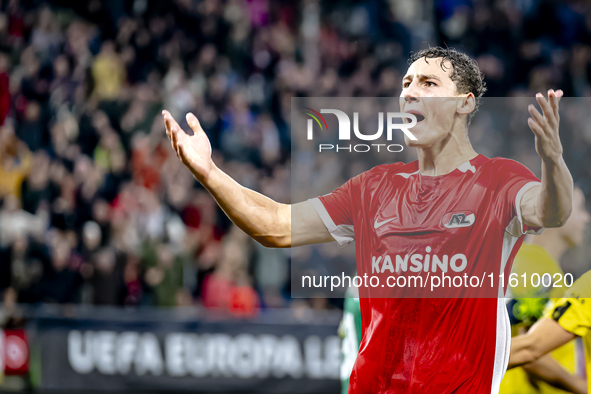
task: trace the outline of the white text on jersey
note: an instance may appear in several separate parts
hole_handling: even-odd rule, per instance
[[[386,271],[393,273],[407,272],[409,270],[412,272],[430,272],[436,272],[439,270],[442,272],[448,272],[449,267],[453,272],[462,272],[467,266],[467,257],[463,254],[455,254],[450,257],[447,255],[440,256],[435,254],[430,255],[431,247],[426,247],[427,254],[397,255],[392,257],[388,254],[381,256],[372,256],[372,273],[383,273]]]

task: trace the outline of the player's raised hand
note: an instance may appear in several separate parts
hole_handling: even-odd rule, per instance
[[[164,109],[163,114],[166,132],[177,155],[181,160],[192,172],[198,181],[202,183],[206,182],[211,171],[214,166],[211,157],[212,149],[208,138],[196,117],[191,113],[186,114],[186,120],[193,131],[194,135],[190,136],[184,132],[169,112]]]
[[[528,105],[528,110],[531,116],[528,120],[528,125],[535,135],[536,147],[536,151],[543,160],[557,161],[561,157],[563,150],[559,135],[559,103],[560,99],[563,95],[563,91],[550,89],[548,92],[548,100],[540,93],[536,93],[536,99],[542,110],[543,115],[537,110],[533,104]]]

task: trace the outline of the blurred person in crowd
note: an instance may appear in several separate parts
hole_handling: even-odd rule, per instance
[[[39,250],[39,244],[33,240],[30,241],[26,236],[20,236],[13,242],[9,257],[4,262],[10,262],[10,286],[18,293],[18,302],[24,302],[28,301],[27,296],[31,290],[31,286],[37,282],[42,274],[44,257],[41,250]]]
[[[159,143],[155,145],[149,136],[138,132],[134,137],[132,143],[132,156],[133,174],[135,182],[151,190],[156,190],[160,185],[160,176],[161,168],[168,157],[168,151],[164,150]]]
[[[99,195],[109,201],[113,201],[120,189],[122,184],[132,178],[128,171],[128,167],[127,158],[124,152],[120,151],[116,151],[111,157],[110,170],[108,171],[99,166],[95,166],[96,181],[100,188]]]
[[[115,44],[111,41],[105,41],[102,45],[99,53],[93,63],[92,70],[95,85],[94,94],[95,98],[99,101],[113,101],[118,99],[124,87],[126,75],[124,66],[118,54],[115,49]]]
[[[56,230],[53,235],[50,247],[50,258],[49,265],[44,267],[42,276],[39,281],[32,290],[32,296],[35,302],[52,303],[75,303],[79,301],[80,291],[83,281],[83,277],[80,271],[81,266],[79,261],[74,258],[73,249],[75,245],[72,239],[72,234]]]
[[[163,80],[163,86],[166,96],[166,106],[171,108],[171,111],[180,114],[184,113],[195,105],[194,97],[189,89],[189,85],[187,82],[185,67],[183,63],[178,59],[172,61],[168,72]]]
[[[102,244],[102,238],[103,238],[100,226],[96,222],[92,221],[88,221],[83,224],[82,230],[82,237],[78,251],[79,253],[85,261],[91,261],[94,254],[98,251]]]
[[[32,124],[38,120],[38,111],[31,111],[40,109],[38,104],[45,102],[49,97],[49,75],[41,73],[41,63],[34,48],[29,45],[22,53],[20,57],[21,63],[14,71],[14,75],[19,86],[20,94],[13,95],[18,113],[26,115]],[[32,106],[30,114],[26,114],[29,104],[33,102],[38,106]]]
[[[162,204],[157,195],[151,190],[139,187],[139,208],[138,223],[141,236],[149,240],[156,240],[164,238],[167,232],[169,224],[177,219],[177,215],[170,211],[166,205]],[[179,242],[182,242],[182,238]]]
[[[21,193],[21,184],[23,180],[31,171],[32,157],[31,153],[25,144],[16,137],[13,128],[7,125],[0,127],[0,198],[11,194],[19,198]]]
[[[264,247],[256,243],[256,257],[254,271],[256,282],[260,289],[265,307],[281,307],[285,305],[285,301],[281,294],[282,288],[286,282],[289,274],[289,266],[285,263],[286,257],[284,251]]]
[[[182,260],[183,256],[179,254],[175,254],[171,245],[167,243],[157,243],[147,242],[143,244],[142,261],[145,270],[144,279],[152,297],[152,305],[162,307],[172,307],[177,305],[177,294],[183,286],[183,265]]]
[[[30,294],[31,288],[39,279],[43,271],[42,265],[46,260],[44,250],[40,243],[33,238],[29,239],[24,233],[15,238],[13,242],[7,245],[0,245],[0,290],[14,291],[18,302],[30,302]]]
[[[142,188],[130,182],[123,184],[114,200],[109,204],[103,200],[96,207],[105,217],[111,229],[110,239],[118,249],[138,253],[142,242],[141,235],[148,235],[145,229],[139,227],[139,217],[141,212],[140,197],[143,191]]]
[[[51,102],[54,107],[58,107],[64,104],[75,102],[76,89],[78,88],[79,82],[74,79],[71,72],[69,58],[65,55],[61,54],[55,58],[53,65],[53,70],[54,76],[50,86],[51,96]]]
[[[92,205],[92,220],[98,224],[100,228],[101,238],[101,245],[105,246],[109,243],[112,238],[111,232],[111,228],[112,210],[110,205],[104,200],[99,198],[94,201]]]
[[[118,134],[114,130],[107,128],[101,132],[101,135],[97,146],[94,151],[94,160],[98,166],[100,166],[104,171],[110,172],[114,169],[120,168],[120,167],[124,162],[125,153]]]
[[[81,227],[83,223],[92,219],[92,204],[99,196],[100,188],[103,183],[104,172],[97,166],[95,167],[91,159],[84,155],[79,155],[74,165],[74,178],[76,186],[75,202],[76,204],[75,210],[76,218],[76,227]]]
[[[37,52],[48,58],[52,58],[56,56],[59,50],[59,45],[61,44],[62,38],[51,10],[46,4],[38,10],[37,23],[32,32],[31,38],[31,45],[35,48]]]
[[[258,296],[252,287],[248,274],[248,241],[244,236],[246,235],[236,227],[233,227],[229,234],[222,241],[223,248],[221,256],[214,271],[205,278],[203,285],[202,296],[204,307],[223,310],[239,316],[252,316],[258,313],[259,305]]]
[[[118,257],[113,248],[103,248],[92,254],[93,266],[93,273],[91,279],[93,295],[92,303],[96,305],[124,305],[125,293],[124,270],[121,261],[125,256]]]
[[[191,193],[185,206],[180,213],[182,219],[186,226],[187,232],[187,243],[186,248],[191,254],[195,262],[197,274],[196,293],[202,293],[205,278],[215,270],[216,264],[221,258],[223,252],[222,239],[225,233],[224,229],[219,222],[215,202],[211,200],[204,191],[198,190]]]
[[[123,275],[125,285],[124,290],[124,298],[123,302],[125,306],[139,306],[142,301],[144,284],[141,277],[141,257],[132,253],[128,253],[124,255],[126,256]]]
[[[121,128],[124,133],[124,137],[127,141],[128,147],[131,138],[135,133],[140,132],[147,134],[151,129],[153,121],[160,111],[162,107],[158,95],[149,84],[143,83],[135,88],[136,92],[134,97],[129,105],[127,110],[123,115],[121,119]]]
[[[46,207],[41,205],[34,215],[21,209],[19,199],[11,193],[4,198],[2,206],[0,210],[0,245],[5,246],[11,244],[20,237],[24,236],[26,237],[30,235],[39,238],[43,238],[44,231],[48,228],[49,218]]]
[[[402,81],[399,110],[415,114],[419,122],[412,131],[417,137],[405,136],[406,145],[417,148],[419,161],[378,166],[352,179],[332,193],[295,205],[281,204],[241,186],[218,168],[211,159],[211,146],[196,117],[190,113],[185,117],[194,134],[187,135],[168,112],[163,112],[167,132],[177,155],[211,194],[226,213],[242,230],[264,245],[272,247],[287,247],[336,241],[342,246],[354,241],[356,232],[364,242],[356,247],[359,273],[368,273],[372,266],[371,255],[376,245],[392,255],[408,249],[408,241],[419,242],[413,251],[431,252],[431,244],[437,244],[436,253],[454,255],[460,247],[472,264],[470,273],[480,276],[488,264],[498,264],[497,272],[512,266],[512,249],[520,247],[526,232],[563,225],[571,213],[573,180],[562,156],[563,149],[558,134],[558,101],[564,92],[549,90],[547,101],[541,93],[535,95],[543,115],[530,104],[528,125],[534,134],[537,151],[542,160],[542,183],[524,165],[503,158],[489,159],[475,152],[468,139],[468,125],[485,90],[482,74],[472,59],[454,50],[436,47],[411,54],[408,70]],[[498,360],[506,360],[510,336],[505,304],[499,299],[468,298],[418,299],[377,298],[360,294],[363,327],[362,342],[349,383],[349,392],[388,391],[398,392],[453,391],[457,393],[498,392],[506,366]],[[470,209],[480,219],[463,227],[464,231],[438,231],[447,208],[456,200],[464,201],[461,209]],[[402,325],[398,323],[421,309],[421,318]],[[473,331],[489,333],[476,342],[467,334]],[[482,186],[478,195],[468,194],[477,182]],[[511,235],[510,249],[502,248],[506,234]],[[372,192],[379,185],[384,189],[375,200]],[[465,311],[459,316],[449,316],[448,310]],[[397,341],[396,347],[383,347],[383,342]],[[436,104],[425,97],[446,97]],[[424,232],[438,234],[436,239],[423,237]],[[458,352],[463,358],[450,362]],[[382,236],[389,229],[395,236]],[[394,201],[385,207],[383,201]],[[382,210],[390,212],[384,218]]]
[[[49,173],[50,167],[50,158],[45,151],[39,150],[33,155],[31,168],[35,170],[29,173],[29,176],[24,179],[21,185],[21,198],[23,209],[32,214],[36,213],[41,204],[49,205],[55,192],[51,185]]]
[[[75,143],[78,133],[78,127],[77,123],[67,111],[62,111],[58,117],[56,122],[50,127],[51,147],[50,152],[60,160],[71,169],[71,164],[75,162],[80,154],[80,147]]]
[[[510,357],[508,367],[512,368],[523,365],[536,377],[550,383],[554,383],[558,380],[562,380],[563,371],[553,359],[545,355],[551,351],[561,347],[579,337],[583,339],[585,350],[585,362],[587,382],[582,378],[575,379],[567,388],[570,392],[586,394],[591,391],[591,335],[591,270],[578,279],[556,303],[546,312],[544,317],[531,327],[527,334],[517,336],[512,340]]]
[[[512,272],[520,278],[524,275],[535,273],[541,275],[548,274],[554,279],[559,277],[563,278],[565,273],[560,265],[561,258],[569,248],[576,247],[582,243],[585,229],[591,218],[586,206],[584,193],[580,188],[575,187],[573,198],[573,211],[570,217],[562,227],[546,229],[540,236],[528,236],[516,256]],[[545,287],[540,284],[539,288],[523,287],[523,282],[510,288],[510,293],[513,298],[507,305],[512,325],[512,335],[525,333],[538,319],[542,317],[545,309],[552,309],[553,303],[558,301],[569,287],[562,281],[552,281],[556,286]],[[562,391],[537,380],[536,375],[531,373],[529,369],[515,368],[507,372],[501,385],[500,393],[558,393]],[[552,356],[557,361],[568,371],[577,374],[577,365],[578,353],[577,344],[573,341],[553,351]],[[550,306],[545,306],[550,298]]]
[[[66,172],[60,180],[59,183],[59,193],[53,202],[51,209],[52,213],[51,218],[51,225],[61,230],[74,230],[77,222],[76,213],[76,185],[74,176],[66,171]]]

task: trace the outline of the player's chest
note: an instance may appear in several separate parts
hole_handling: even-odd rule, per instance
[[[487,190],[476,182],[443,182],[436,184],[423,184],[419,182],[400,182],[384,190],[375,192],[369,197],[370,201],[359,214],[363,216],[364,229],[378,238],[394,236],[407,236],[430,234],[438,234],[442,236],[466,236],[472,231],[483,226],[488,226],[493,219],[491,195]]]

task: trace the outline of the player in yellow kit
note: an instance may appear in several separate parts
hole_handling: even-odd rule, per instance
[[[556,302],[554,308],[531,328],[527,334],[513,338],[511,345],[511,351],[509,363],[509,368],[531,363],[541,358],[547,353],[567,343],[577,337],[583,338],[585,349],[585,362],[587,370],[587,377],[591,377],[591,270],[576,281],[563,298]],[[547,371],[551,370],[553,360],[549,360]],[[574,392],[585,392],[584,387],[580,387]],[[588,380],[587,387],[587,392],[591,390]]]
[[[569,248],[579,246],[583,241],[584,230],[591,218],[586,208],[584,192],[576,186],[573,195],[573,212],[563,227],[546,229],[540,236],[528,236],[515,258],[512,272],[520,279],[524,273],[528,279],[527,284],[531,286],[530,276],[535,273],[541,276],[547,273],[553,278],[564,278],[564,272],[559,263],[563,255]],[[508,309],[512,325],[512,336],[525,333],[535,321],[543,316],[545,303],[551,298],[550,306],[564,296],[567,287],[544,287],[540,284],[539,288],[523,287],[524,281],[517,281],[517,286],[511,287],[510,292],[513,299],[508,305]],[[528,369],[515,368],[506,372],[500,387],[500,394],[558,394],[566,392],[537,379]],[[552,357],[571,373],[577,373],[577,345],[575,341],[571,341],[552,352]]]

